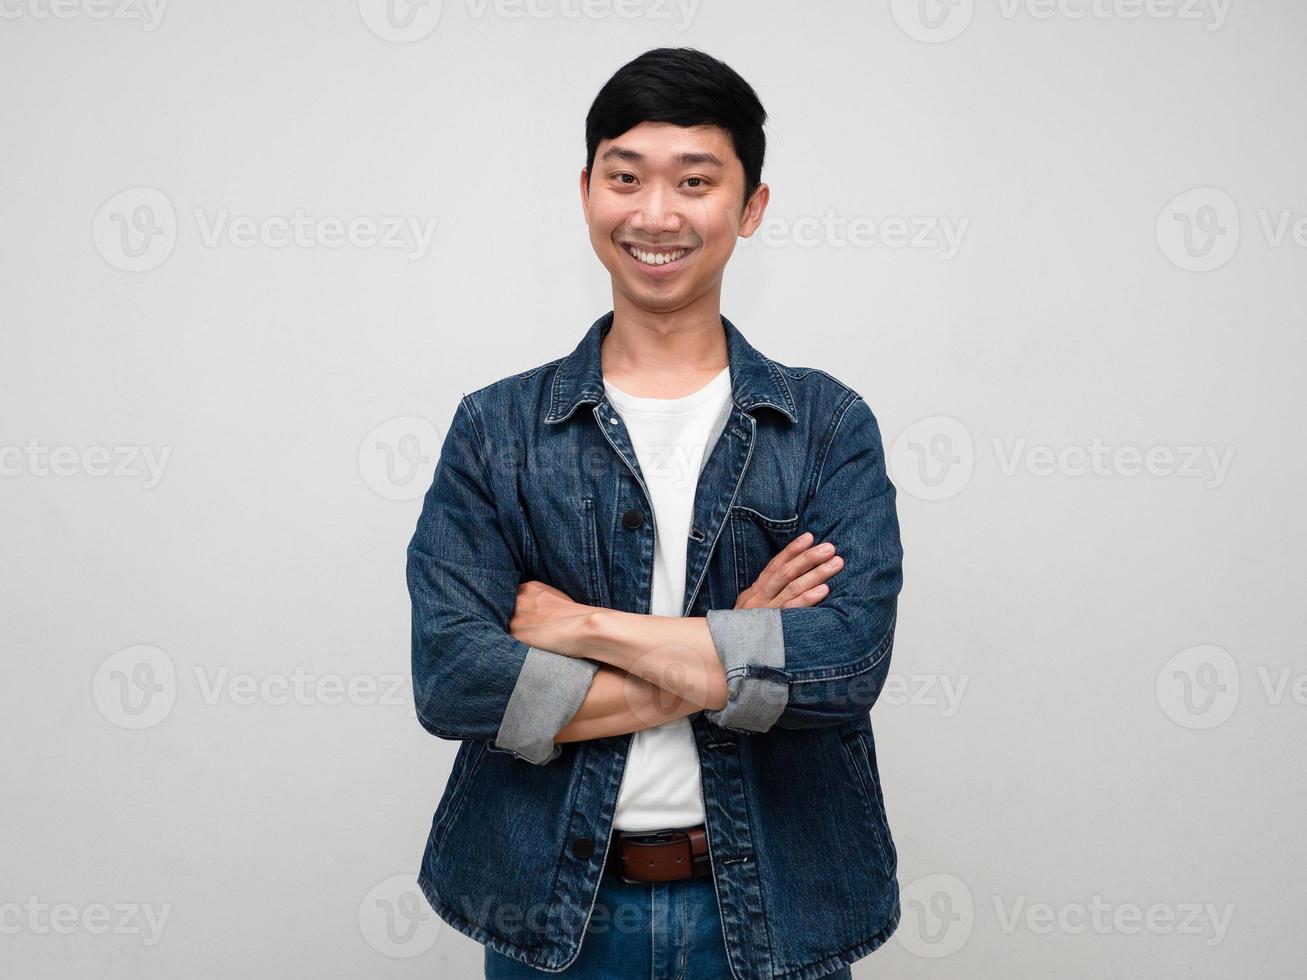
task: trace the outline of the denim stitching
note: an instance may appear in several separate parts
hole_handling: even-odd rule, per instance
[[[821,449],[821,460],[813,490],[813,497],[820,489],[821,481],[824,475],[824,467],[829,455],[829,451],[834,442],[838,429],[848,411],[857,401],[861,400],[860,395],[848,399],[838,411],[838,415],[834,420],[827,437],[823,442]]]
[[[756,521],[773,530],[783,531],[790,529],[797,525],[800,519],[798,514],[785,518],[775,518],[765,515],[753,508],[741,504],[732,506],[730,510],[745,512],[756,516]],[[745,519],[742,515],[739,519]]]

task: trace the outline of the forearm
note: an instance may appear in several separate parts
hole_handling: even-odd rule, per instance
[[[557,743],[581,741],[625,734],[648,729],[697,712],[701,707],[679,697],[641,678],[609,664],[601,664],[594,677],[584,701],[573,717],[554,737]]]
[[[600,608],[587,616],[579,635],[565,652],[571,655],[587,657],[636,676],[701,709],[721,709],[727,702],[728,689],[726,674],[704,617],[673,617],[637,614]]]

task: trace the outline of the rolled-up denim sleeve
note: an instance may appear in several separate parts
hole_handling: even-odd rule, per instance
[[[762,732],[774,725],[787,706],[789,691],[789,677],[785,670],[785,652],[781,620],[776,609],[755,608],[739,610],[708,610],[706,614],[709,630],[726,675],[729,699],[723,709],[703,711],[705,718],[717,725],[739,731]]]
[[[888,674],[902,581],[902,550],[896,508],[896,492],[888,476],[880,432],[874,415],[861,397],[852,392],[839,411],[819,449],[822,454],[808,501],[801,511],[798,532],[812,531],[815,543],[833,541],[845,565],[827,582],[830,590],[818,605],[801,608],[765,608],[707,611],[708,626],[728,681],[728,701],[723,709],[703,712],[706,719],[722,727],[743,732],[764,732],[772,727],[807,728],[841,724],[866,714],[876,701]]]
[[[561,755],[561,746],[554,741],[555,736],[573,717],[584,701],[599,665],[597,661],[565,656],[530,646],[508,702],[493,745],[540,765]]]
[[[491,488],[476,407],[465,395],[454,414],[407,553],[406,575],[412,606],[411,663],[416,712],[421,726],[437,737],[454,740],[484,740],[491,751],[504,751],[535,765],[550,762],[562,753],[553,736],[573,717],[586,695],[599,664],[528,646],[508,632],[521,576],[521,557],[503,523]]]

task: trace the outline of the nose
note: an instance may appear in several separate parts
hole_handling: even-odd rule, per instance
[[[680,201],[673,191],[660,184],[652,187],[640,196],[635,209],[628,223],[631,229],[656,241],[660,238],[679,236],[685,226],[685,220]]]

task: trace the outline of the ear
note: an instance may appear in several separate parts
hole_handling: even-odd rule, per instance
[[[587,177],[587,169],[583,167],[580,173],[580,186],[583,215],[587,224],[589,223],[588,215],[589,207],[589,193]]]
[[[760,224],[765,212],[769,199],[770,190],[767,184],[760,183],[747,203],[743,212],[738,233],[740,237],[750,237]]]

